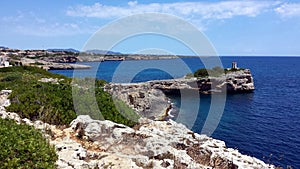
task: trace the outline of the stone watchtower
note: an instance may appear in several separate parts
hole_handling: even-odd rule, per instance
[[[238,69],[237,64],[238,63],[234,61],[233,63],[232,61],[232,69]]]

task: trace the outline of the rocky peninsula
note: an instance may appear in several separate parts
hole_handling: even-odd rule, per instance
[[[7,112],[4,108],[10,104],[8,96],[11,92],[10,90],[4,90],[0,92],[0,115],[2,119],[13,119],[19,124],[25,124],[30,125],[41,131],[51,144],[55,146],[58,159],[56,163],[57,167],[62,169],[103,168],[135,168],[139,169],[144,168],[173,168],[208,169],[212,168],[219,169],[230,169],[234,168],[251,169],[270,169],[275,167],[253,157],[243,155],[236,150],[231,148],[227,148],[223,141],[210,138],[204,135],[200,135],[191,131],[184,126],[171,120],[165,121],[155,121],[144,118],[140,119],[139,124],[132,128],[109,121],[92,120],[89,116],[85,115],[79,116],[71,122],[70,127],[64,128],[48,124],[38,120],[34,121],[27,119],[22,119],[18,114],[11,112]]]
[[[12,65],[23,66],[33,66],[41,68],[47,70],[63,70],[72,69],[70,70],[77,69],[87,69],[91,68],[91,66],[80,64],[79,64],[59,63],[50,61],[47,61],[39,59],[21,58],[20,60],[10,59],[10,63],[14,64]]]
[[[141,116],[153,119],[162,119],[170,109],[172,106],[167,96],[165,95],[180,95],[180,92],[187,91],[194,91],[199,92],[202,94],[225,93],[240,93],[251,92],[255,90],[253,78],[251,73],[249,69],[243,69],[235,71],[231,71],[221,76],[217,77],[210,77],[198,78],[192,77],[188,78],[186,77],[177,79],[163,80],[157,80],[139,83],[110,83],[105,86],[105,90],[107,91],[115,97],[123,101],[138,112]]]

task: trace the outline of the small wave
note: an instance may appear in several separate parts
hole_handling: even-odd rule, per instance
[[[168,112],[169,113],[167,113],[169,117],[173,118],[175,116],[170,113],[174,110],[173,109],[172,107]]]

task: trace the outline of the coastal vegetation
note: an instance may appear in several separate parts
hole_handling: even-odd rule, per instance
[[[245,70],[241,68],[235,69],[237,68],[224,69],[218,66],[216,66],[211,69],[201,68],[197,70],[193,73],[187,74],[186,76],[187,78],[192,77],[197,77],[202,78],[210,76],[213,77],[219,77],[223,75],[228,73],[242,70]]]
[[[2,150],[0,152],[0,164],[1,168],[47,168],[52,169],[56,168],[55,163],[58,157],[57,156],[54,147],[50,146],[49,144],[40,132],[36,131],[33,127],[23,124],[16,124],[13,120],[1,119],[0,117],[0,145]]]
[[[103,119],[110,120],[114,122],[124,124],[128,126],[134,126],[140,117],[135,113],[133,109],[129,107],[122,101],[112,97],[108,92],[103,91],[103,86],[107,83],[103,80],[96,80],[92,78],[85,78],[83,79],[75,78],[72,83],[81,86],[73,88],[73,93],[72,97],[74,97],[74,103],[75,109],[78,114],[83,115],[88,114],[94,119],[98,119],[102,120]],[[91,86],[94,83],[95,87]],[[92,82],[95,81],[95,83]]]
[[[211,69],[207,69],[203,68],[199,69],[194,72],[194,77],[207,77],[209,76],[216,77],[220,76],[224,74],[224,69],[223,69],[220,67],[215,67]]]
[[[120,101],[115,106],[114,101],[111,95],[103,90],[102,87],[105,83],[104,81],[96,80],[94,92],[90,88],[85,88],[82,86],[72,86],[72,79],[61,75],[53,74],[44,70],[34,67],[10,67],[6,68],[0,69],[0,90],[9,89],[13,91],[9,97],[11,101],[11,105],[6,108],[9,111],[18,113],[21,118],[27,118],[31,120],[41,120],[48,123],[58,125],[68,125],[71,121],[77,117],[76,113],[78,108],[93,117],[100,116],[94,113],[99,113],[95,108],[99,109],[103,118],[109,120],[131,126],[135,125],[138,118],[138,115],[130,108]],[[81,104],[74,107],[72,92],[80,92]],[[48,78],[57,79],[56,82],[48,82],[46,83],[41,81],[42,78]],[[93,100],[92,96],[96,97],[96,102],[92,103],[94,106],[90,104]],[[86,82],[87,79],[81,79],[82,83]],[[128,120],[128,116],[132,117],[133,120]],[[93,95],[87,94],[87,93],[95,92]]]
[[[13,90],[9,97],[12,104],[5,109],[8,111],[18,113],[21,118],[27,118],[31,120],[41,120],[48,123],[58,125],[69,125],[77,116],[75,108],[82,108],[85,112],[93,117],[98,117],[97,112],[101,112],[102,118],[130,126],[135,125],[139,117],[136,113],[123,102],[119,100],[115,100],[116,104],[114,104],[114,100],[111,95],[103,90],[102,87],[106,82],[100,80],[90,79],[77,79],[76,82],[81,81],[82,86],[78,84],[74,87],[73,80],[64,76],[51,73],[35,67],[23,67],[9,67],[0,69],[0,90],[6,89]],[[35,130],[34,127],[23,124],[18,124],[11,120],[5,120],[0,118],[0,145],[3,151],[0,152],[0,165],[4,168],[56,168],[55,162],[58,158],[53,147],[49,144],[39,131]],[[82,100],[81,104],[74,107],[72,95],[74,91],[79,92]],[[95,90],[93,91],[83,85],[88,81],[95,80]],[[92,99],[86,92],[94,92],[96,102],[94,107],[89,103]],[[97,106],[98,111],[91,109]],[[47,79],[47,81],[40,79]],[[72,92],[72,86],[74,90]]]

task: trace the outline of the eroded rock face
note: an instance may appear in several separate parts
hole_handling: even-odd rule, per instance
[[[139,114],[143,117],[149,118],[152,119],[160,119],[164,117],[171,105],[169,100],[161,90],[156,89],[152,88],[150,84],[146,83],[140,83],[138,84],[108,84],[105,88],[108,92],[118,99],[122,100],[123,101],[132,108]]]
[[[255,89],[252,75],[249,69],[245,69],[245,70],[238,71],[226,74],[226,82],[218,86],[219,87],[221,88],[226,86],[227,88],[227,92],[235,93],[236,92],[250,92],[254,90]]]
[[[139,124],[133,128],[107,121],[92,120],[88,115],[80,115],[71,123],[69,128],[59,128],[54,125],[50,125],[41,121],[37,121],[33,122],[28,119],[21,119],[18,114],[5,111],[5,106],[11,104],[7,98],[11,91],[4,91],[0,93],[0,114],[1,118],[7,118],[15,120],[18,123],[22,123],[33,126],[42,132],[45,137],[49,140],[50,144],[54,145],[59,158],[56,163],[58,168],[65,169],[80,169],[85,168],[89,169],[98,168],[113,168],[117,169],[122,168],[174,168],[207,169],[211,168],[222,169],[231,169],[240,168],[244,169],[251,168],[264,169],[275,168],[274,166],[266,164],[260,160],[252,157],[240,154],[237,150],[226,147],[224,142],[219,140],[213,139],[204,135],[200,135],[191,131],[183,125],[170,120],[166,121],[155,121],[144,118],[140,119]]]
[[[219,77],[199,78],[189,78],[187,79],[183,78],[166,80],[158,80],[150,81],[142,83],[126,84],[114,84],[112,83],[107,85],[106,88],[113,92],[113,91],[126,92],[124,93],[131,91],[127,89],[139,92],[140,91],[146,90],[148,91],[152,89],[158,89],[166,93],[175,93],[179,90],[196,90],[202,93],[224,92],[225,90],[228,92],[250,92],[255,89],[252,75],[249,69],[244,69],[246,70],[242,70],[231,72]]]
[[[152,119],[162,119],[166,114],[168,110],[172,107],[168,99],[165,94],[174,94],[179,95],[183,92],[186,94],[190,94],[187,92],[198,92],[202,93],[207,94],[218,92],[238,93],[245,92],[250,92],[255,89],[253,79],[250,70],[246,69],[247,70],[242,70],[228,73],[220,77],[202,78],[198,78],[185,79],[185,78],[166,80],[157,80],[140,83],[120,84],[114,83],[110,83],[105,86],[105,90],[107,91],[115,97],[123,101],[138,112],[141,116],[146,117]]]

